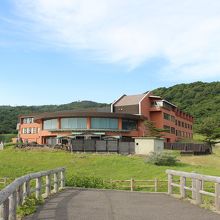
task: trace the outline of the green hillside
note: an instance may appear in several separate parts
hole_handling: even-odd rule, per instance
[[[184,111],[194,116],[195,120],[195,128],[197,127],[196,125],[200,124],[204,118],[210,117],[216,119],[216,121],[220,119],[220,82],[213,82],[209,83],[199,82],[187,84],[180,84],[167,88],[163,87],[157,89],[153,91],[155,95],[159,95],[176,105]]]

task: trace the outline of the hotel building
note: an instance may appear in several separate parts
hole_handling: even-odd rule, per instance
[[[64,143],[69,139],[102,139],[117,138],[123,140],[130,140],[134,137],[139,137],[149,134],[149,132],[144,124],[145,119],[146,120],[153,122],[156,128],[165,129],[166,132],[162,133],[166,142],[175,142],[184,139],[192,139],[193,135],[192,127],[193,123],[193,117],[190,115],[182,111],[176,106],[158,96],[154,96],[151,91],[146,93],[137,95],[124,95],[112,103],[111,106],[105,108],[91,109],[80,111],[69,111],[51,112],[35,114],[23,115],[19,116],[18,131],[18,137],[24,142],[35,142],[39,144],[49,144]]]

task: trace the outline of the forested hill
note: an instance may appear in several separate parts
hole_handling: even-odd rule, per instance
[[[163,87],[155,90],[152,92],[156,95],[159,95],[165,99],[173,103],[186,112],[194,116],[196,124],[199,124],[204,118],[209,117],[215,118],[216,120],[220,118],[220,82],[202,83],[204,82],[194,82],[196,83],[184,84],[180,84],[167,88]]]
[[[216,118],[220,118],[220,82],[205,83],[201,82],[194,82],[196,83],[185,84],[181,84],[177,85],[167,88],[159,88],[153,91],[154,95],[159,95],[165,99],[173,103],[183,110],[189,113],[195,117],[196,124],[199,124],[204,118],[208,117]],[[0,106],[0,134],[9,133],[16,133],[15,127],[16,129],[17,119],[18,115],[23,114],[38,112],[46,112],[53,111],[70,110],[77,109],[94,108],[107,106],[107,104],[93,102],[91,101],[83,101],[79,102],[73,102],[69,104],[59,105],[30,106],[19,106],[15,107],[7,106]]]
[[[33,106],[18,106],[14,107],[10,106],[0,106],[0,134],[11,133],[16,133],[16,126],[18,118],[18,115],[32,113],[49,112],[67,110],[73,110],[91,108],[95,108],[104,107],[108,105],[106,104],[93,102],[91,101],[76,101],[78,102],[73,102],[68,104],[58,105],[53,105]]]

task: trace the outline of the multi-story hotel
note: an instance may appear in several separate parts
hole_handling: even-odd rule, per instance
[[[151,91],[146,93],[137,95],[124,95],[117,100],[113,102],[109,108],[97,109],[81,111],[72,111],[52,112],[36,114],[23,115],[19,116],[18,131],[19,129],[18,136],[23,142],[36,142],[39,144],[50,144],[63,143],[69,139],[100,139],[117,138],[123,140],[127,140],[133,137],[138,137],[146,135],[150,133],[144,123],[145,120],[153,122],[156,128],[165,129],[165,130],[162,134],[166,141],[167,142],[175,142],[184,139],[192,139],[193,135],[192,127],[193,123],[193,117],[182,111],[176,106],[158,96],[154,96]]]

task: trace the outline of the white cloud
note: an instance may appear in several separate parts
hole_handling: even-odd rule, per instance
[[[161,70],[161,77],[165,78],[169,77],[173,80],[180,79],[186,79],[193,80],[215,78],[220,77],[220,0],[180,0],[119,0],[36,0],[32,1],[28,0],[14,0],[14,1],[21,16],[34,23],[32,31],[49,43],[52,41],[58,46],[63,46],[74,49],[83,49],[91,51],[97,59],[106,62],[121,63],[125,64],[130,68],[135,68],[151,58],[164,57],[169,63]]]

